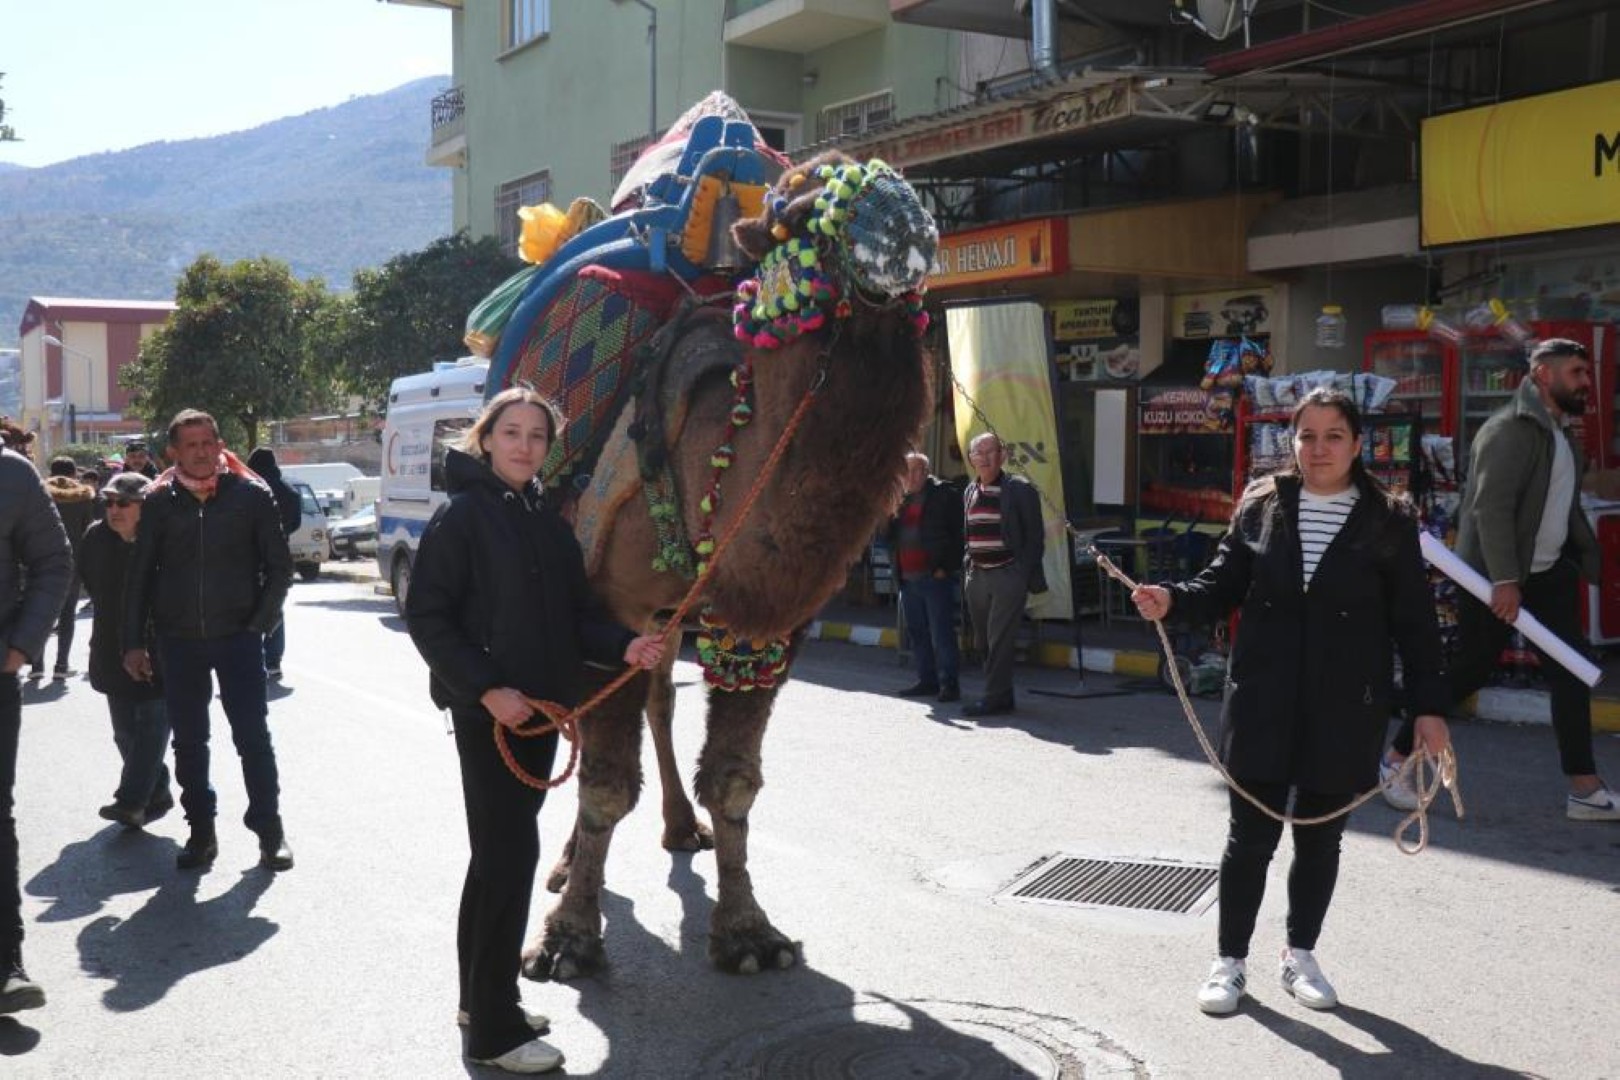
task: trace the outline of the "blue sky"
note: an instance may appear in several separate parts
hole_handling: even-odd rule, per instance
[[[161,140],[181,140],[239,130],[389,89],[417,78],[451,73],[450,15],[447,11],[368,0],[0,0],[0,97],[7,103],[6,121],[24,141],[0,144],[0,161],[35,166]]]

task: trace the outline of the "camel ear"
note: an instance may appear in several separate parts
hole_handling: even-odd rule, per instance
[[[753,218],[739,221],[732,227],[732,235],[739,248],[752,260],[758,263],[775,243],[763,218]]]

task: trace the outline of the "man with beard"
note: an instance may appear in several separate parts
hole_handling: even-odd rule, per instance
[[[1578,601],[1581,577],[1596,583],[1600,573],[1600,549],[1577,497],[1585,453],[1568,431],[1571,421],[1583,413],[1592,387],[1592,367],[1586,348],[1571,339],[1546,339],[1535,346],[1529,358],[1530,371],[1511,401],[1487,420],[1471,444],[1469,472],[1458,515],[1456,553],[1493,584],[1488,607],[1460,589],[1458,649],[1450,675],[1452,700],[1461,702],[1485,684],[1522,605],[1578,652],[1583,644]],[[1563,770],[1569,780],[1566,814],[1572,820],[1620,821],[1620,793],[1607,788],[1594,763],[1589,687],[1560,664],[1538,650],[1551,693],[1551,713]],[[1413,724],[1409,719],[1397,736],[1383,766],[1386,780],[1412,750]],[[1385,790],[1393,805],[1411,810],[1418,802],[1409,775]]]

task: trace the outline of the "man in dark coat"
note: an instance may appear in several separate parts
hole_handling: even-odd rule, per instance
[[[298,494],[283,478],[273,450],[268,447],[258,447],[250,454],[247,464],[269,487],[275,499],[284,535],[290,538],[302,526],[301,501]],[[268,679],[278,680],[282,677],[281,664],[286,645],[285,618],[264,637],[263,656]]]
[[[1015,706],[1012,681],[1015,635],[1029,594],[1048,590],[1043,565],[1044,531],[1039,494],[1027,479],[1003,471],[1004,449],[998,435],[983,432],[969,443],[969,460],[977,475],[964,494],[966,556],[962,562],[965,570],[964,595],[971,617],[975,639],[985,652],[986,686],[982,697],[964,708],[964,716],[980,716],[1012,712]]]
[[[928,473],[929,459],[921,453],[908,454],[903,500],[888,528],[887,539],[892,565],[900,583],[900,600],[916,668],[916,684],[897,692],[904,697],[935,696],[942,702],[959,701],[956,587],[963,551],[963,520],[959,495],[948,483]]]
[[[27,458],[8,449],[0,450],[0,1014],[45,1005],[44,991],[24,973],[21,948],[24,936],[21,908],[19,852],[13,801],[21,717],[20,668],[43,655],[53,618],[58,614],[71,574],[71,553],[61,520],[37,472]]]
[[[147,445],[141,441],[131,441],[125,446],[121,471],[137,473],[149,479],[155,479],[159,472],[151,459]]]
[[[178,781],[191,835],[176,859],[180,869],[207,868],[217,856],[216,797],[209,780],[209,709],[217,676],[221,701],[241,763],[249,802],[244,823],[258,835],[262,866],[279,871],[293,866],[279,810],[279,772],[268,726],[262,636],[276,626],[292,579],[292,560],[270,489],[224,448],[211,415],[186,409],[171,422],[169,438],[174,465],[147,492],[128,575],[122,638],[125,668],[136,681],[150,681],[155,670],[146,645],[148,618],[156,624]]]

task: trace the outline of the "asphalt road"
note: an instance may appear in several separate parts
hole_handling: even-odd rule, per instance
[[[974,723],[952,706],[900,701],[885,693],[909,680],[886,650],[817,643],[806,648],[766,741],[766,783],[752,819],[752,875],[775,925],[803,943],[805,963],[792,971],[733,978],[710,969],[704,950],[715,885],[713,856],[663,853],[654,797],[623,823],[607,869],[607,972],[573,984],[524,984],[527,1006],[550,1014],[571,1075],[626,1077],[1154,1076],[1159,1077],[1620,1077],[1620,825],[1567,823],[1550,730],[1471,724],[1457,730],[1469,819],[1436,821],[1432,849],[1415,859],[1398,853],[1388,836],[1398,816],[1379,803],[1352,820],[1338,895],[1318,952],[1345,1005],[1328,1015],[1303,1010],[1277,986],[1272,958],[1283,942],[1285,840],[1255,939],[1250,998],[1233,1018],[1204,1018],[1192,1002],[1214,946],[1214,908],[1182,916],[1025,901],[998,895],[1026,869],[1053,855],[1214,863],[1224,836],[1225,798],[1172,699],[1156,693],[1078,701],[1022,693],[1020,714]],[[455,1025],[453,926],[466,848],[453,746],[426,695],[426,675],[391,608],[364,580],[325,580],[293,589],[285,685],[270,707],[296,869],[277,878],[256,867],[237,763],[219,719],[213,769],[221,800],[221,857],[209,874],[178,873],[172,863],[185,826],[177,815],[131,834],[95,816],[116,781],[116,759],[103,702],[82,680],[27,695],[17,796],[29,970],[49,993],[47,1008],[0,1020],[0,1074],[8,1077],[467,1076]],[[702,737],[697,668],[681,663],[677,739],[681,761],[694,762]],[[541,815],[547,861],[560,848],[574,813],[572,788],[557,793]],[[1075,675],[1021,669],[1019,688],[1076,689]],[[1602,738],[1599,765],[1620,781],[1620,740]],[[74,657],[83,667],[87,618]]]

